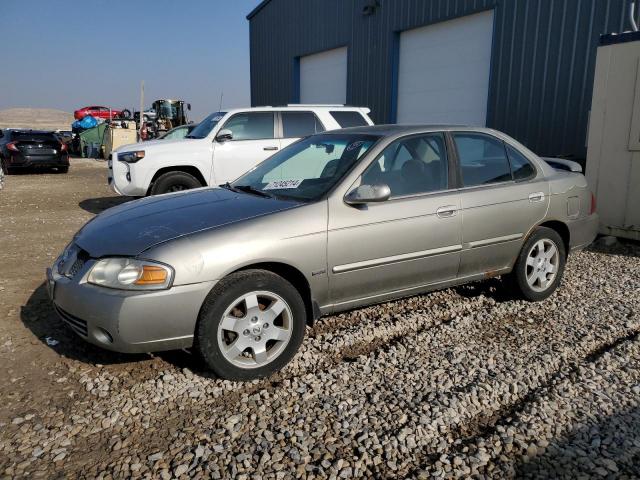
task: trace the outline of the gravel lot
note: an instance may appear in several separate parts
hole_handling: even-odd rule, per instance
[[[102,162],[74,160],[69,175],[37,174],[10,176],[0,194],[0,363],[0,476],[46,478],[60,476],[105,477],[186,478],[399,478],[464,477],[476,474],[494,477],[638,478],[640,468],[640,245],[621,244],[593,249],[571,256],[561,289],[545,302],[533,304],[507,298],[496,280],[397,301],[321,319],[310,329],[300,352],[286,369],[271,379],[242,384],[219,380],[202,370],[187,352],[132,356],[117,355],[86,345],[69,332],[53,313],[43,288],[43,272],[79,227],[96,213],[123,200],[110,197],[105,184],[105,166]]]

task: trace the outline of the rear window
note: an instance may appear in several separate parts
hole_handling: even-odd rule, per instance
[[[364,126],[368,125],[368,124],[364,117],[359,112],[353,111],[330,111],[331,116],[333,117],[340,126],[342,128],[354,127],[359,126]]]
[[[324,131],[324,127],[313,112],[281,112],[283,135],[284,138],[294,138],[303,137]]]
[[[536,173],[535,169],[525,156],[510,145],[506,144],[506,148],[509,159],[514,180],[519,181],[526,180],[533,177]]]
[[[27,141],[25,140],[34,141],[58,141],[57,137],[53,133],[39,132],[26,132],[14,131],[11,136],[13,140],[20,140]]]

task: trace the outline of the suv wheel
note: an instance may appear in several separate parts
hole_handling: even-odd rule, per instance
[[[563,240],[556,231],[545,227],[537,227],[524,244],[513,269],[508,279],[522,297],[531,301],[540,301],[550,296],[556,289],[560,283],[566,262],[566,252]]]
[[[168,172],[157,178],[152,187],[150,194],[155,195],[191,189],[201,187],[203,186],[200,181],[193,176],[185,172],[176,171],[172,172]]]
[[[285,366],[296,353],[303,340],[306,322],[305,306],[299,293],[291,284],[278,275],[262,270],[246,270],[228,276],[215,286],[206,299],[200,314],[195,333],[194,350],[209,368],[222,378],[233,380],[252,380],[270,375]]]

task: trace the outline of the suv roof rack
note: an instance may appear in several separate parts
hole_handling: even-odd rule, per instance
[[[290,103],[285,106],[292,107],[300,106],[303,107],[344,107],[347,105],[343,104],[310,104],[294,103]]]

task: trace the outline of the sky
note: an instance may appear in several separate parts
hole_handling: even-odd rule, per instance
[[[182,99],[192,104],[191,119],[197,121],[218,108],[223,92],[223,108],[250,105],[249,72],[249,26],[245,16],[261,1],[250,0],[1,0],[0,5],[0,43],[3,47],[3,65],[0,71],[0,110],[15,107],[54,108],[69,112],[87,105],[102,105],[114,108],[139,109],[141,80],[145,81],[145,109],[156,99],[163,98]]]

